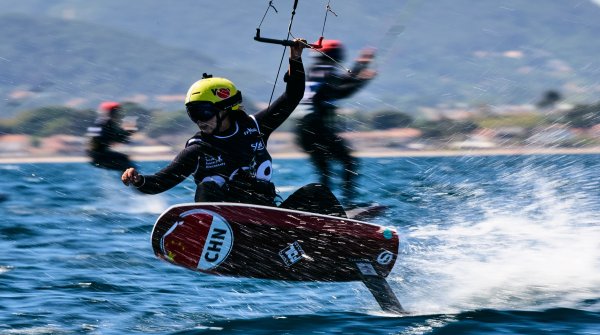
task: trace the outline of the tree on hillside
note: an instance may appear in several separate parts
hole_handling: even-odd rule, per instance
[[[571,126],[574,127],[589,128],[594,126],[600,124],[600,102],[589,105],[579,105],[574,108],[565,114],[566,118]]]
[[[66,107],[58,107],[45,107],[32,109],[22,112],[12,119],[5,122],[4,125],[7,129],[6,133],[22,134],[26,134],[43,137],[58,134],[66,134],[78,136],[82,136],[86,131],[87,127],[92,123],[96,116],[94,111],[90,110],[78,110]]]
[[[439,139],[448,138],[458,134],[469,134],[479,127],[477,124],[469,120],[452,120],[445,119],[438,121],[426,121],[415,124],[416,129],[421,130],[424,138]]]
[[[536,104],[538,108],[545,108],[554,106],[557,103],[561,100],[562,100],[562,95],[557,91],[553,90],[549,90],[544,93],[544,94],[540,101],[539,100]]]
[[[387,110],[383,110],[381,111],[377,111],[372,114],[371,122],[373,129],[382,130],[394,128],[402,128],[410,126],[413,122],[413,118],[406,114],[400,112]]]
[[[152,122],[146,127],[145,131],[148,136],[152,138],[155,138],[163,136],[170,136],[183,133],[194,134],[197,130],[197,126],[192,122],[190,122],[188,115],[184,112],[156,112],[152,114]]]
[[[25,134],[43,137],[58,134],[67,134],[77,136],[83,136],[86,132],[88,127],[92,125],[97,117],[96,111],[89,109],[80,110],[61,106],[51,106],[49,107],[42,107],[23,111],[16,115],[13,119],[5,120],[0,123],[0,132],[18,134]],[[152,112],[135,103],[127,102],[123,102],[122,107],[124,117],[130,116],[137,117],[137,127],[142,129],[152,122]]]
[[[153,111],[145,108],[136,103],[130,102],[123,102],[121,105],[122,110],[125,117],[133,117],[137,118],[137,126],[139,129],[143,129],[152,123]]]
[[[10,128],[6,121],[0,120],[0,135],[11,133]]]

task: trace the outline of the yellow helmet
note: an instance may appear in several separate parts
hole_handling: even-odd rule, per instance
[[[220,109],[227,110],[238,110],[242,101],[242,97],[241,93],[230,80],[223,78],[205,76],[205,78],[197,81],[190,87],[186,95],[185,103],[187,107],[190,103],[203,102],[209,102]]]

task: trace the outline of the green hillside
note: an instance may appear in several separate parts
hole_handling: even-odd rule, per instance
[[[0,24],[4,32],[0,36],[0,59],[2,78],[0,85],[0,94],[3,98],[4,106],[0,103],[0,117],[6,117],[25,109],[46,105],[74,104],[78,107],[92,107],[104,100],[122,100],[139,99],[153,107],[182,108],[182,100],[175,97],[168,101],[158,100],[162,96],[183,95],[191,83],[199,79],[202,73],[220,69],[214,60],[197,52],[163,46],[155,41],[108,28],[87,23],[50,18],[34,18],[20,15],[0,16]],[[251,71],[239,70],[234,74],[241,80],[255,76]],[[230,77],[234,69],[227,73]]]
[[[206,71],[229,77],[241,87],[246,97],[258,101],[268,100],[281,55],[281,47],[256,43],[252,37],[269,1],[244,2],[229,0],[213,2],[182,0],[168,3],[158,0],[84,2],[72,0],[4,0],[0,15],[3,32],[0,36],[0,94],[5,102],[0,108],[0,117],[40,105],[57,105],[70,102],[92,106],[103,99],[123,99],[145,95],[149,98],[141,102],[151,108],[180,109],[180,101],[159,101],[151,98],[160,95],[182,95],[193,80]],[[324,37],[344,39],[352,58],[364,46],[375,46],[381,51],[377,68],[380,76],[366,90],[346,103],[361,108],[372,109],[393,106],[412,113],[420,106],[459,102],[482,104],[533,103],[548,89],[558,89],[568,101],[579,102],[595,101],[600,91],[598,81],[600,66],[596,60],[600,50],[600,8],[589,1],[550,0],[543,3],[518,0],[437,0],[377,1],[345,0],[330,2],[337,16],[329,14]],[[294,35],[316,40],[321,33],[325,1],[300,0],[293,28]],[[263,36],[284,37],[288,24],[291,1],[274,1],[279,13],[270,12],[262,26]],[[404,28],[396,37],[388,34],[395,26]]]

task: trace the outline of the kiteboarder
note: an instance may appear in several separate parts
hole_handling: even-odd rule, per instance
[[[87,128],[87,136],[90,138],[87,152],[92,164],[97,167],[113,170],[123,171],[134,166],[128,156],[122,153],[111,150],[111,146],[116,143],[128,143],[131,135],[137,131],[136,126],[126,127],[121,126],[123,119],[121,103],[111,101],[101,102],[98,108],[98,116],[93,126]]]
[[[337,100],[348,97],[357,92],[368,82],[375,77],[376,72],[368,67],[374,57],[374,49],[363,49],[350,72],[344,73],[339,69],[345,57],[345,48],[340,40],[322,40],[322,46],[316,54],[316,61],[310,68],[307,74],[306,90],[301,104],[306,106],[309,112],[297,122],[297,142],[309,156],[320,176],[320,183],[331,188],[331,161],[339,161],[343,167],[343,194],[346,201],[350,204],[355,196],[355,179],[358,167],[357,160],[351,154],[351,147],[338,133],[338,120],[336,120]]]
[[[301,56],[302,51],[306,44],[305,40],[296,39],[290,49],[289,69],[284,78],[287,83],[285,92],[268,107],[252,115],[248,115],[243,109],[241,92],[229,79],[213,77],[206,74],[189,88],[185,101],[186,110],[191,120],[198,125],[200,131],[187,141],[185,148],[178,154],[170,164],[155,174],[141,174],[133,167],[126,170],[122,175],[122,182],[126,185],[134,185],[141,193],[154,194],[164,192],[183,181],[186,177],[193,174],[196,185],[195,202],[233,202],[275,206],[276,190],[271,180],[273,169],[271,157],[267,150],[267,142],[270,134],[286,120],[299,103],[303,96],[305,83],[304,69]],[[320,207],[327,208],[341,207],[331,192],[317,185],[308,185],[298,191],[302,195],[307,189],[330,195],[325,197],[321,195],[317,199],[333,201]],[[290,204],[309,209],[306,200],[294,200],[300,196],[295,196],[281,205],[288,208]]]

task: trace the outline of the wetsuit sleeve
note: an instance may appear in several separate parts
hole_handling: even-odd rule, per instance
[[[111,121],[111,122],[107,123],[106,127],[102,130],[106,133],[106,135],[110,140],[112,142],[123,143],[127,143],[129,140],[130,135],[131,137],[131,132],[126,130],[122,128],[116,123]]]
[[[142,175],[142,182],[134,185],[140,192],[148,194],[155,194],[163,192],[170,189],[178,184],[195,171],[197,167],[198,158],[201,153],[200,150],[200,146],[194,145],[187,147],[178,154],[170,164],[156,173],[151,175]]]
[[[285,92],[271,104],[268,108],[258,112],[254,115],[265,138],[268,139],[269,135],[286,120],[297,106],[303,97],[305,85],[305,76],[303,63],[301,58],[294,60],[290,59],[290,71],[285,75],[284,79],[287,83]]]
[[[351,71],[351,75],[339,76],[333,73],[326,79],[324,84],[316,94],[314,99],[318,101],[321,96],[327,98],[324,100],[333,99],[341,99],[346,98],[357,92],[361,88],[366,85],[369,81],[368,79],[361,79],[356,76],[360,71],[368,67],[368,63],[356,62]]]

